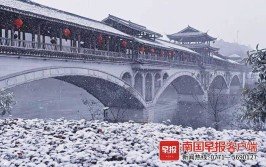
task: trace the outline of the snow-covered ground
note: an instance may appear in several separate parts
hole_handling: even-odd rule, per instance
[[[40,167],[49,166],[64,166],[68,167],[85,166],[101,166],[105,167],[112,166],[184,166],[250,166],[266,166],[266,132],[257,132],[249,130],[231,130],[217,131],[211,128],[202,128],[194,129],[187,127],[186,128],[179,126],[150,123],[146,124],[142,124],[130,122],[124,123],[111,123],[92,121],[78,120],[80,121],[60,119],[56,120],[27,119],[8,119],[4,120],[0,120],[0,166],[27,166],[31,167],[36,166]],[[257,160],[243,162],[230,160],[217,161],[183,161],[183,160],[167,162],[163,162],[159,160],[159,141],[168,139],[186,141],[198,140],[203,141],[217,140],[226,141],[256,141],[258,144],[258,156]]]

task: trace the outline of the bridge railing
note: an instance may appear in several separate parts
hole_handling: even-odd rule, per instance
[[[0,37],[0,46],[5,46],[9,48],[5,48],[8,52],[13,53],[23,54],[25,52],[29,55],[39,56],[46,57],[52,57],[70,59],[99,59],[101,60],[113,58],[120,60],[121,59],[125,60],[126,59],[130,61],[132,60],[133,56],[129,54],[119,52],[115,52],[85,48],[79,47],[61,46],[57,44],[40,43],[33,41],[28,41],[15,39],[11,40],[10,38],[4,38]],[[174,57],[168,56],[163,56],[156,54],[138,54],[137,57],[138,60],[151,63],[158,63],[167,64],[180,65],[199,66],[207,68],[209,67],[212,68],[227,68],[234,69],[241,68],[241,65],[233,64],[229,64],[231,63],[220,65],[216,63],[212,64],[208,64],[204,63],[199,65],[200,62],[196,61],[181,61],[178,57],[172,56]],[[23,48],[23,52],[18,52],[18,50],[13,48]],[[5,51],[2,47],[1,51]],[[52,55],[50,51],[53,51]],[[66,53],[68,54],[61,54]]]
[[[15,48],[34,49],[34,51],[39,50],[40,52],[43,51],[52,51],[56,53],[67,53],[75,54],[75,56],[71,56],[72,59],[73,58],[81,59],[80,58],[82,57],[83,59],[96,58],[94,57],[108,58],[110,57],[115,58],[132,59],[132,55],[124,53],[107,51],[91,49],[87,48],[82,48],[66,46],[61,46],[57,44],[41,43],[40,43],[33,41],[18,40],[18,39],[11,40],[10,38],[4,38],[0,37],[0,46],[5,46],[10,47],[9,50],[15,47]],[[70,58],[69,56],[68,56],[62,54],[58,57],[64,58]],[[52,56],[52,55],[48,57],[57,57],[59,56]],[[82,53],[82,56],[78,56],[81,55]]]
[[[4,38],[0,38],[0,45],[9,46],[11,46],[11,39]]]
[[[183,65],[198,66],[198,62],[196,61],[181,61],[179,58],[175,57],[164,56],[156,55],[149,55],[139,54],[138,57],[139,60],[148,61],[146,60],[151,61],[170,63],[174,65]]]

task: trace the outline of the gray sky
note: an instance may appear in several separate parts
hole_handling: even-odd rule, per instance
[[[145,26],[150,29],[158,32],[162,34],[170,34],[178,31],[189,25],[204,32],[208,31],[210,35],[223,39],[229,42],[237,42],[237,30],[238,32],[238,42],[241,44],[249,45],[254,49],[257,43],[259,43],[261,47],[266,47],[266,0],[71,0],[33,0],[33,1],[52,7],[87,17],[97,20],[102,20],[110,14],[132,21]]]

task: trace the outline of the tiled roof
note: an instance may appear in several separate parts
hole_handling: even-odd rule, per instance
[[[16,0],[0,0],[0,7],[6,8],[4,7],[15,9],[14,12],[19,11],[26,11],[33,14],[41,16],[45,16],[45,17],[59,20],[77,24],[83,26],[98,30],[101,30],[107,32],[124,36],[129,37],[131,37],[130,36],[118,30],[103,23],[102,22],[87,18],[70,13],[52,8],[38,4],[39,3],[29,2],[24,2]]]
[[[162,37],[162,35],[158,33],[148,29],[144,26],[138,24],[130,21],[131,20],[125,20],[121,18],[111,15],[108,16],[108,17],[103,20],[103,22],[108,21],[106,20],[110,19],[114,21],[124,25],[125,26],[130,27],[128,28],[134,29],[141,32],[145,32],[151,34],[153,34],[159,37]]]

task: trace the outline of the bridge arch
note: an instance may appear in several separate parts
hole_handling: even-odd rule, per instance
[[[218,75],[216,76],[212,79],[208,88],[208,93],[210,90],[211,89],[227,89],[228,87],[225,79],[222,75]]]
[[[230,82],[229,86],[231,87],[232,86],[241,86],[241,83],[238,75],[234,75]]]
[[[197,94],[199,94],[203,95],[204,93],[203,87],[201,83],[196,79],[198,78],[195,78],[192,72],[178,72],[173,75],[169,77],[165,81],[162,86],[157,92],[153,100],[153,104],[156,104],[158,100],[161,95],[166,89],[168,86],[178,79],[183,77],[187,77],[191,82],[192,80],[191,84],[194,84],[193,90],[191,91],[197,91]]]
[[[240,80],[238,75],[234,75],[230,82],[229,87],[230,100],[231,104],[237,104],[239,102],[241,94],[241,89],[242,89]]]
[[[163,81],[167,80],[169,76],[167,72],[163,73],[162,78],[163,76]]]
[[[82,88],[91,94],[96,98],[103,104],[110,107],[146,108],[146,102],[138,92],[126,82],[110,74],[100,71],[92,69],[72,67],[48,67],[44,68],[41,68],[24,71],[3,77],[0,78],[0,88],[10,88],[30,82],[48,78],[55,78],[72,84]]]
[[[131,72],[124,72],[121,76],[122,80],[124,81],[128,84],[132,86],[133,77],[132,76],[130,73]]]
[[[134,75],[134,86],[135,90],[136,90],[142,95],[143,95],[144,98],[143,91],[143,83],[144,77],[142,73],[140,72],[136,72]]]

